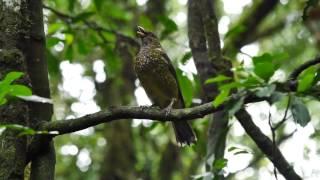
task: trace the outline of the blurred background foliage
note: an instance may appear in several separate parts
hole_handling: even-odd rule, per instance
[[[156,33],[161,38],[163,46],[176,68],[182,92],[188,106],[199,103],[199,82],[188,44],[187,26],[187,0],[108,0],[44,0],[45,27],[47,42],[47,56],[52,95],[55,107],[55,120],[72,118],[95,112],[108,107],[124,105],[150,105],[133,72],[132,61],[139,48],[139,42],[135,36],[136,25],[140,25]],[[208,121],[204,118],[192,122],[198,138],[198,143],[191,147],[180,148],[176,146],[173,133],[169,131],[168,125],[144,120],[126,120],[114,122],[62,136],[57,137],[55,142],[57,154],[56,180],[70,179],[179,179],[202,178],[205,174],[205,162]],[[301,17],[305,4],[305,0],[281,0],[274,10],[266,17],[255,31],[240,48],[241,52],[230,51],[224,55],[232,59],[235,68],[241,67],[248,68],[252,67],[252,56],[258,56],[267,53],[281,58],[281,62],[277,62],[280,67],[272,78],[278,81],[284,81],[287,76],[297,65],[315,57],[320,47],[319,28],[316,17],[303,21]],[[271,179],[273,168],[269,161],[263,157],[255,145],[244,133],[238,122],[233,119],[229,123],[230,128],[227,140],[226,159],[215,165],[219,169],[225,168],[223,172],[229,179]],[[277,137],[284,154],[295,167],[298,173],[304,173],[311,177],[320,172],[319,168],[304,165],[308,162],[311,164],[320,162],[320,157],[313,159],[319,152],[317,140],[320,136],[317,130],[319,115],[317,110],[320,106],[316,101],[307,101],[313,122],[303,129],[299,127],[293,121],[288,123],[278,131]],[[230,0],[215,2],[222,45],[242,32],[241,17],[250,16],[249,8],[261,1],[255,0],[236,1]],[[272,108],[262,102],[247,107],[255,114],[253,119],[266,134],[271,135],[266,119],[270,108],[284,110],[285,104]],[[289,152],[297,144],[301,145],[301,151]]]

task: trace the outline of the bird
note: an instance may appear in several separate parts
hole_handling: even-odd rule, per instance
[[[142,26],[137,26],[137,35],[141,41],[141,46],[139,51],[135,58],[134,65],[134,69],[139,80],[146,93],[151,101],[152,101],[153,105],[166,110],[167,113],[171,111],[172,108],[185,108],[185,105],[181,90],[178,83],[176,72],[168,56],[165,51],[162,47],[158,38],[154,33],[146,30]],[[187,121],[172,121],[177,143],[180,145],[190,145],[195,143],[197,139],[195,134],[191,127]]]

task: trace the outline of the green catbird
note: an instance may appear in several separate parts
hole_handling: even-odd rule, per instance
[[[145,90],[148,96],[154,105],[165,109],[170,111],[171,108],[184,108],[185,106],[184,102],[178,82],[175,70],[168,56],[165,52],[161,45],[159,40],[155,34],[151,32],[147,31],[138,25],[137,30],[137,35],[141,40],[142,44],[139,52],[136,57],[134,64],[134,68],[138,78],[142,86]],[[182,145],[185,144],[189,145],[196,142],[196,137],[192,129],[187,121],[174,121],[173,124],[177,142]]]

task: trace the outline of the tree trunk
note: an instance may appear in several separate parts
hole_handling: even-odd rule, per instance
[[[43,27],[42,0],[14,0],[8,1],[0,0],[0,7],[0,39],[0,78],[2,79],[7,72],[14,71],[20,71],[25,73],[24,77],[16,82],[22,84],[29,85],[32,89],[33,94],[36,95],[49,98],[50,94],[47,67],[44,54],[45,50],[45,39]],[[25,166],[30,161],[32,162],[31,179],[54,179],[54,173],[55,157],[53,145],[46,137],[35,137],[28,139],[24,136],[18,136],[16,132],[7,130],[1,136],[0,157],[1,161],[0,166],[0,179],[23,179]],[[11,99],[8,103],[0,107],[0,119],[1,123],[10,124],[19,124],[35,128],[43,121],[50,121],[52,114],[52,104],[29,103],[16,99]],[[29,152],[33,148],[29,148],[30,143],[34,149],[42,149],[36,152]],[[40,145],[42,148],[35,148],[34,145]]]
[[[30,85],[30,81],[28,77],[26,73],[25,55],[19,47],[19,43],[24,42],[26,33],[29,31],[29,26],[26,15],[24,11],[26,8],[26,1],[1,1],[0,3],[0,69],[0,79],[3,79],[8,72],[15,71],[24,72],[26,75],[22,78],[15,82],[17,83],[26,85]],[[18,133],[12,130],[7,130],[0,135],[0,179],[23,179],[24,175],[24,169],[26,161],[27,143],[27,138],[24,136],[17,137]],[[29,109],[26,102],[16,99],[11,99],[4,105],[0,106],[0,124],[18,124],[26,126],[29,118]]]

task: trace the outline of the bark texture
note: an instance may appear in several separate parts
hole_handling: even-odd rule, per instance
[[[213,99],[217,96],[219,92],[217,86],[214,84],[205,84],[205,81],[210,78],[217,76],[219,74],[223,74],[228,76],[232,76],[231,69],[232,65],[222,57],[220,45],[220,41],[218,29],[218,22],[215,13],[212,0],[189,0],[188,9],[188,28],[189,42],[195,62],[198,71],[203,92],[203,100],[207,102]],[[224,154],[227,132],[228,118],[222,110],[221,112],[216,112],[213,116],[213,121],[210,122],[208,130],[207,159],[213,159],[213,161],[224,158]],[[223,178],[223,176],[216,174],[219,179]],[[208,164],[212,164],[212,162],[207,162]]]
[[[6,1],[2,0],[0,3],[0,32],[2,32],[0,36],[0,78],[2,79],[5,74],[11,71],[20,71],[25,73],[24,77],[16,82],[18,83],[28,85],[32,88],[33,94],[44,97],[50,97],[47,67],[44,54],[45,50],[45,40],[43,27],[42,0],[18,0]],[[22,179],[25,166],[32,159],[31,179],[53,179],[55,160],[53,145],[47,138],[42,138],[36,137],[31,140],[27,140],[25,136],[17,136],[17,132],[5,131],[0,138],[2,143],[1,150],[1,179]],[[0,107],[1,123],[19,124],[31,127],[36,128],[39,123],[45,121],[50,121],[52,113],[52,105],[48,104],[32,103],[28,103],[15,99],[10,100],[8,103]],[[27,154],[28,146],[31,142],[35,142],[40,141],[45,142],[45,144],[37,142],[42,148],[38,153],[33,155]]]
[[[24,12],[26,8],[26,1],[0,1],[0,75],[0,79],[3,79],[8,72],[14,71],[18,71],[26,73],[25,55],[22,50],[18,48],[18,44],[24,41],[30,26],[27,16]],[[27,141],[26,137],[17,137],[18,133],[12,130],[7,130],[0,135],[0,179],[23,179],[26,160]],[[11,99],[4,105],[0,106],[0,124],[14,124],[27,125],[29,118],[29,109],[27,103],[17,99]],[[30,85],[30,80],[26,74],[24,77],[19,79],[15,83]]]

